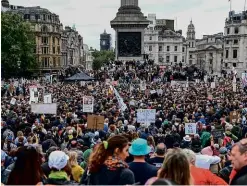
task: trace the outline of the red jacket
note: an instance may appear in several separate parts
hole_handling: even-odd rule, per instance
[[[193,184],[196,185],[228,185],[225,181],[208,170],[206,169],[200,168],[193,166],[191,166],[190,169],[191,174],[193,178]]]

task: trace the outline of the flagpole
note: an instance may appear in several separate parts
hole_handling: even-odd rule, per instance
[[[246,0],[245,0],[244,9],[245,12],[246,10]]]
[[[230,13],[232,10],[232,0],[228,0],[230,1]]]

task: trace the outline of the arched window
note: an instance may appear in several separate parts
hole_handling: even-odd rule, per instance
[[[45,25],[44,24],[41,28],[41,32],[48,32],[48,27]]]

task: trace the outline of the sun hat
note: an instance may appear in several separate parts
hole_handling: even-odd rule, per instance
[[[48,160],[48,164],[51,169],[54,168],[59,170],[59,171],[65,167],[66,166],[69,159],[69,156],[67,155],[62,151],[53,151],[49,156]]]
[[[135,156],[143,156],[149,154],[151,152],[151,148],[148,146],[147,142],[148,141],[140,138],[139,138],[133,141],[129,150],[129,153]]]
[[[183,137],[183,140],[189,142],[191,141],[191,137],[189,135],[185,135],[187,136]]]

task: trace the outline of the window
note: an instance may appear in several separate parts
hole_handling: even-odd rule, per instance
[[[238,54],[237,55],[237,50],[233,50],[233,58],[237,58]]]
[[[186,57],[182,56],[182,62],[184,62],[184,58]]]
[[[194,47],[194,43],[192,41],[192,49]]]
[[[30,14],[25,14],[24,17],[24,19],[28,19],[29,21],[30,17]]]
[[[174,56],[174,62],[177,62],[177,56]]]
[[[190,55],[190,58],[192,58],[192,55]]]
[[[230,51],[226,50],[226,58],[230,57],[229,56],[229,52]]]
[[[238,34],[239,32],[239,30],[237,26],[234,30],[235,34]]]
[[[235,63],[233,63],[233,67],[236,67],[238,65]]]
[[[213,53],[209,53],[210,57],[213,57]]]
[[[167,51],[170,51],[170,46],[167,46]]]
[[[52,40],[53,40],[53,44],[55,44],[55,37],[53,37]]]
[[[183,52],[185,52],[185,48],[183,46],[182,51]]]
[[[35,14],[35,19],[38,20],[40,19],[40,15],[39,14]]]
[[[53,57],[53,66],[56,67],[56,59],[57,58]]]
[[[225,68],[227,68],[228,67],[228,63],[225,63]]]
[[[149,51],[152,51],[152,46],[149,46]]]
[[[159,61],[159,62],[163,62],[164,58],[161,58],[160,56]]]
[[[175,46],[174,49],[174,51],[177,51],[177,46]]]
[[[45,25],[44,24],[41,28],[41,32],[48,32],[48,27]]]
[[[238,44],[238,40],[234,40],[234,44]]]
[[[152,40],[152,36],[151,37],[150,35],[149,40]]]
[[[42,57],[42,66],[45,67],[49,67],[49,58],[45,57]]]
[[[42,54],[48,54],[49,52],[49,47],[42,47]]]
[[[213,61],[211,58],[209,62],[210,62],[210,65],[212,65]]]
[[[55,47],[53,47],[53,54],[55,54]]]
[[[166,56],[166,62],[169,63],[170,61],[170,56]]]
[[[230,40],[228,40],[227,39],[226,44],[229,44],[230,42]]]
[[[34,52],[36,55],[36,47],[35,45],[33,53]]]
[[[57,53],[60,54],[60,47],[58,45],[57,49]]]
[[[227,28],[227,34],[230,34],[230,28]]]
[[[57,45],[60,45],[60,40],[61,39],[57,38]]]
[[[48,37],[42,37],[41,40],[42,40],[42,44],[48,44]]]
[[[189,41],[189,47],[191,47],[191,43]]]
[[[159,51],[162,51],[162,46],[159,46]]]

